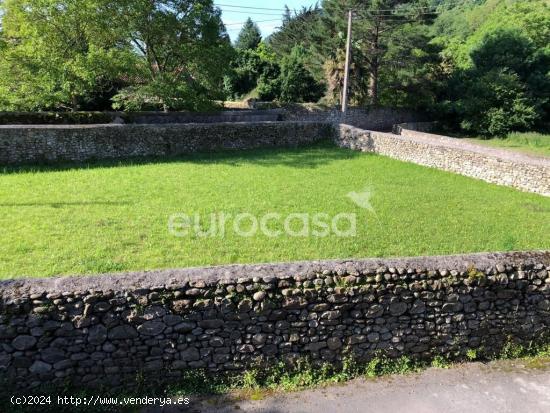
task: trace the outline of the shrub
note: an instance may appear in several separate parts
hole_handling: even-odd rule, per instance
[[[485,35],[478,45],[471,50],[470,54],[473,66],[455,74],[454,94],[458,97],[453,107],[460,120],[460,127],[466,132],[483,136],[503,136],[512,131],[521,131],[530,129],[543,120],[550,90],[550,81],[547,75],[547,62],[550,57],[547,52],[542,52],[535,47],[530,40],[516,30],[496,29]]]
[[[194,82],[183,82],[179,79],[168,76],[160,76],[146,85],[138,86],[134,86],[121,90],[118,94],[113,97],[113,109],[129,111],[162,110],[166,111],[172,110],[207,111],[217,109],[216,105],[210,97],[208,91],[201,86]]]
[[[258,83],[257,90],[259,99],[265,101],[270,101],[277,100],[281,93],[281,89],[280,68],[277,66],[272,66],[270,69],[265,71],[260,77]]]
[[[518,75],[502,70],[494,70],[466,82],[462,99],[458,103],[458,112],[462,119],[460,126],[464,131],[483,136],[503,136],[512,131],[526,130],[532,127],[538,118],[538,114],[536,105],[526,92],[525,87],[521,82]]]
[[[237,49],[235,57],[230,65],[231,69],[224,79],[224,85],[226,96],[230,98],[236,99],[240,98],[253,90],[258,86],[263,90],[264,96],[269,96],[266,98],[260,96],[260,99],[273,100],[274,96],[278,96],[278,89],[268,86],[277,79],[280,73],[280,69],[275,56],[269,49],[266,44],[261,42],[256,49]]]

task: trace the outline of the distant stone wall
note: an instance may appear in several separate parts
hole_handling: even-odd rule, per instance
[[[465,142],[458,139],[400,128],[400,135],[363,130],[349,125],[341,124],[339,128],[339,132],[336,142],[342,147],[385,155],[397,159],[444,170],[479,179],[496,184],[514,187],[522,190],[550,196],[550,158],[537,157],[510,151],[497,149]]]
[[[143,124],[158,124],[181,123],[209,123],[232,122],[273,122],[282,120],[282,110],[235,110],[206,113],[174,112],[142,112],[117,114],[116,116],[120,116],[126,123]]]
[[[407,123],[403,123],[395,124],[392,129],[392,133],[399,135],[404,134],[409,131],[428,132],[433,132],[439,126],[439,122],[411,122]]]
[[[238,122],[295,121],[346,123],[366,129],[389,131],[394,124],[406,122],[417,122],[425,119],[420,113],[404,109],[380,108],[350,108],[345,117],[338,108],[329,108],[312,104],[286,104],[280,107],[272,102],[258,102],[258,108],[223,110],[208,112],[156,112],[152,111],[144,112],[0,112],[0,125],[48,125],[109,124],[113,123],[140,124],[202,123]]]
[[[420,113],[405,109],[379,108],[349,108],[345,115],[338,109],[322,109],[314,107],[310,108],[302,106],[295,106],[282,109],[281,119],[288,121],[311,121],[328,122],[337,125],[342,123],[351,125],[363,129],[379,131],[392,131],[393,125],[407,122],[418,122],[424,119],[424,115]]]
[[[208,112],[161,112],[157,111],[139,112],[95,112],[91,111],[85,112],[0,112],[0,125],[67,125],[90,124],[108,124],[113,123],[146,124],[187,123],[207,123],[276,121],[281,120],[282,110],[224,110]]]
[[[333,127],[329,124],[317,122],[256,122],[250,123],[179,124],[145,125],[80,125],[0,126],[0,165],[51,163],[66,161],[83,161],[137,157],[161,156],[166,157],[201,152],[209,152],[232,149],[249,149],[265,147],[291,147],[310,144],[318,141],[331,139],[334,133]]]
[[[294,147],[332,139],[341,147],[376,153],[398,159],[461,174],[497,184],[550,196],[550,159],[482,146],[458,139],[435,135],[405,128],[425,129],[430,127],[431,123],[400,124],[395,127],[396,134],[377,132],[339,123],[340,115],[335,112],[301,115],[295,112],[292,119],[308,118],[316,121],[249,122],[158,124],[60,125],[20,125],[0,126],[0,166],[26,164],[53,163],[66,161],[75,162],[136,157],[170,157],[202,152],[212,152],[233,149],[248,149],[272,147]],[[384,122],[397,119],[399,114],[389,115],[386,111],[363,113],[352,111],[347,117],[358,125],[362,124],[374,128],[386,129]],[[402,117],[413,116],[404,112]]]
[[[69,383],[84,387],[135,385],[137,376],[145,377],[148,383],[159,382],[172,383],[188,369],[205,368],[214,371],[240,370],[257,361],[292,360],[307,356],[315,363],[340,363],[347,354],[363,361],[383,353],[392,358],[406,355],[418,358],[442,356],[461,359],[469,349],[482,354],[497,354],[509,340],[525,345],[538,340],[546,340],[550,325],[550,256],[548,252],[484,254],[445,257],[330,261],[266,265],[239,265],[201,269],[173,270],[106,276],[0,281],[0,383],[25,389],[46,383],[61,385]]]

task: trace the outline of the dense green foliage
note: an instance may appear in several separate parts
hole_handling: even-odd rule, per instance
[[[235,44],[236,50],[236,55],[231,63],[231,72],[225,77],[225,89],[228,96],[234,99],[239,99],[254,91],[261,100],[277,100],[283,102],[315,102],[321,98],[324,93],[324,87],[322,83],[317,81],[306,66],[308,59],[306,50],[300,43],[290,44],[285,42],[286,46],[290,46],[288,53],[279,54],[275,53],[271,37],[267,42],[262,42],[259,32],[252,20],[248,19],[240,33]]]
[[[434,42],[443,46],[443,58],[450,69],[447,93],[442,96],[442,106],[448,114],[464,131],[485,136],[503,136],[512,131],[530,130],[549,121],[550,94],[550,5],[544,0],[525,2],[506,0],[489,0],[476,7],[467,7],[443,13],[434,26],[436,35]]]
[[[240,50],[252,50],[257,48],[260,43],[262,39],[261,33],[257,25],[253,22],[251,18],[248,18],[239,34],[237,39],[235,43],[235,47]]]
[[[220,92],[225,72],[225,63],[231,54],[230,44],[220,17],[220,11],[213,6],[212,0],[158,0],[145,2],[141,0],[123,0],[125,6],[119,19],[121,27],[125,29],[124,38],[137,50],[144,67],[139,79],[148,79],[123,91],[114,98],[118,108],[138,110],[149,104],[166,109],[204,110],[212,106],[212,100],[224,98]]]
[[[2,230],[0,279],[21,276],[50,276],[56,274],[78,274],[246,262],[270,262],[330,258],[427,255],[490,251],[528,250],[550,248],[550,198],[489,184],[462,176],[369,154],[326,146],[300,149],[257,150],[148,162],[113,162],[81,168],[44,167],[39,170],[13,170],[0,173],[0,226]],[[200,214],[203,229],[210,228],[210,214],[223,212],[234,215],[245,212],[260,218],[273,210],[285,217],[293,213],[327,213],[331,218],[341,213],[357,213],[357,237],[300,237],[285,235],[273,238],[260,232],[250,237],[241,237],[233,231],[233,221],[229,221],[225,235],[212,237],[191,236],[179,238],[168,232],[168,218],[175,213]],[[366,186],[372,194],[371,202],[375,213],[359,207],[346,195],[353,191],[363,191]],[[269,224],[274,231],[284,231],[282,220]]]
[[[3,45],[0,56],[0,108],[9,110],[90,109],[99,98],[114,96],[115,107],[133,110],[148,107],[170,109],[200,109],[210,105],[212,100],[221,98],[220,91],[227,59],[232,51],[218,10],[210,0],[124,0],[115,2],[108,0],[7,0],[1,4]]]
[[[280,73],[280,68],[276,61],[276,57],[271,53],[263,41],[254,49],[237,49],[234,58],[231,62],[229,71],[224,80],[226,93],[230,99],[238,99],[255,89],[262,78],[264,81],[276,79]],[[264,99],[269,100],[275,99],[278,94],[271,97],[263,97]]]
[[[284,102],[316,102],[323,94],[323,88],[315,80],[312,74],[306,69],[304,61],[305,57],[305,52],[302,46],[295,46],[292,50],[290,54],[283,59],[281,67],[280,82],[280,92],[279,99]]]
[[[303,64],[317,81],[326,84],[325,103],[338,103],[341,97],[344,73],[345,47],[348,9],[353,8],[352,57],[350,94],[352,104],[393,106],[428,110],[454,128],[472,134],[486,136],[505,136],[508,132],[542,128],[549,120],[550,72],[550,9],[547,1],[535,0],[528,2],[513,0],[453,0],[414,1],[380,0],[358,1],[323,0],[320,7],[306,8],[292,15],[286,15],[281,28],[268,38],[269,45],[282,60],[289,55],[296,44],[303,48]]]
[[[5,0],[0,6],[5,14],[2,19],[2,30],[3,44],[0,57],[0,108],[6,110],[26,110],[76,108],[82,105],[88,108],[103,95],[108,93],[128,68],[135,65],[134,57],[127,48],[118,43],[110,24],[113,4],[106,0],[67,0],[63,1],[53,0],[36,1],[24,0]]]
[[[503,136],[510,132],[548,128],[550,120],[550,5],[547,0],[326,0],[295,11],[281,9],[281,26],[263,41],[258,27],[249,17],[234,44],[230,44],[219,10],[211,0],[40,0],[6,0],[0,3],[0,110],[87,110],[115,108],[125,109],[203,110],[211,108],[215,101],[253,97],[284,102],[320,102],[329,105],[339,104],[342,96],[348,10],[353,9],[352,52],[350,99],[352,105],[403,107],[428,111],[454,129],[477,136]]]

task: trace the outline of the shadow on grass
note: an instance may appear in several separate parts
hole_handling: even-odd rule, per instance
[[[81,163],[71,162],[48,164],[13,166],[7,166],[0,169],[0,174],[52,172],[84,169],[113,168],[154,164],[186,163],[203,164],[224,164],[233,166],[252,165],[267,167],[276,167],[281,166],[304,169],[312,169],[336,161],[353,158],[365,155],[360,152],[339,148],[329,141],[324,141],[313,145],[290,148],[270,148],[239,150],[230,150],[208,153],[199,153],[179,156],[163,157],[145,157],[82,162]]]
[[[20,203],[16,202],[12,203],[0,203],[0,207],[41,207],[48,206],[54,208],[58,208],[66,206],[91,206],[95,205],[106,206],[121,206],[130,205],[130,202],[120,202],[98,201],[96,202],[92,201],[88,202],[84,201],[80,202],[74,201],[76,202],[65,202],[43,203]]]

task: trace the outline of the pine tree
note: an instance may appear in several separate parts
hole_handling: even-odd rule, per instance
[[[245,50],[256,49],[260,43],[262,39],[261,33],[259,27],[253,22],[251,18],[248,18],[239,34],[235,44],[236,49]]]
[[[342,52],[345,48],[345,35],[347,27],[347,14],[350,9],[354,11],[352,52],[354,69],[366,72],[352,78],[352,98],[358,103],[368,103],[375,106],[379,104],[381,72],[392,62],[387,59],[387,51],[400,42],[399,29],[405,24],[409,23],[413,20],[420,22],[431,17],[417,7],[425,3],[421,0],[367,0],[324,0],[322,4],[323,12],[320,35],[316,42],[318,52],[328,60],[333,60],[335,68],[342,64],[337,59],[345,56]]]

